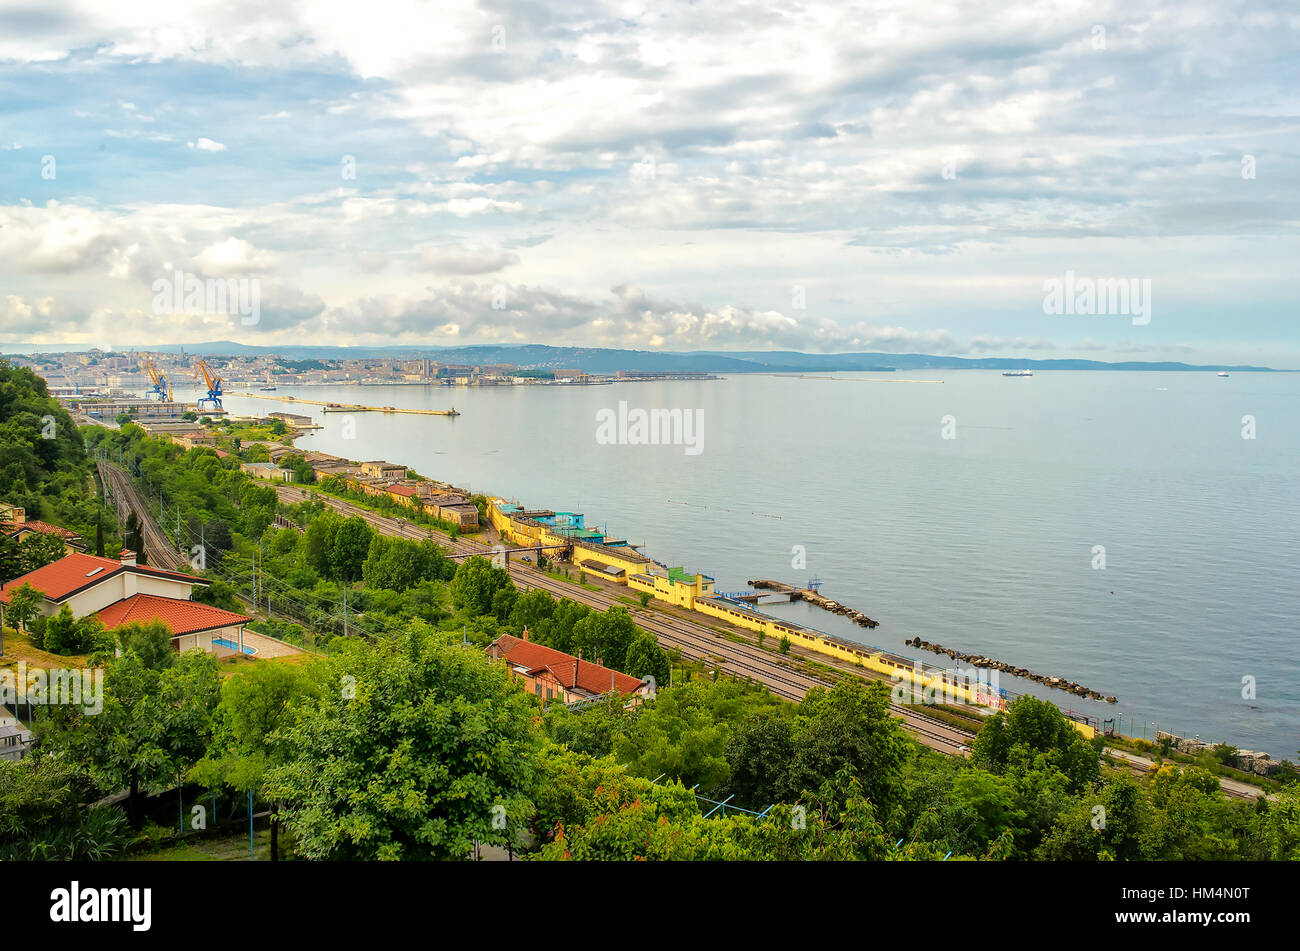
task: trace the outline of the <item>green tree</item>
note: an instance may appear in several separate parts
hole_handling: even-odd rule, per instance
[[[660,646],[654,636],[647,632],[639,630],[628,648],[622,669],[625,673],[643,680],[648,676],[653,676],[656,687],[668,684],[670,672],[670,662],[668,656]]]
[[[1293,789],[1281,793],[1276,801],[1266,803],[1264,811],[1258,819],[1259,836],[1264,850],[1264,857],[1276,861],[1300,861],[1300,793]]]
[[[267,776],[270,768],[290,761],[290,751],[282,732],[293,725],[292,705],[320,695],[321,685],[312,679],[311,674],[300,667],[260,662],[225,681],[215,715],[214,739],[205,756],[191,769],[190,778],[211,788],[226,786],[238,792],[264,796]],[[270,858],[278,861],[278,805],[272,803]]]
[[[117,649],[124,653],[133,653],[147,669],[157,671],[172,667],[179,656],[178,652],[172,649],[173,630],[164,622],[157,619],[147,622],[135,622],[119,626],[113,633],[115,637]]]
[[[1129,777],[1121,775],[1113,778],[1097,792],[1072,800],[1057,818],[1035,853],[1036,858],[1057,861],[1084,861],[1107,860],[1132,861],[1153,858],[1147,843],[1153,815],[1142,789]]]
[[[830,690],[814,687],[806,696],[798,711],[793,779],[795,786],[807,790],[819,789],[822,783],[844,771],[861,782],[865,794],[879,813],[887,815],[897,802],[902,788],[902,766],[911,743],[904,735],[899,721],[891,715],[889,689],[883,681],[867,683],[857,678],[844,678]]]
[[[160,670],[150,669],[134,651],[122,655],[106,666],[103,710],[96,715],[75,712],[65,731],[54,740],[80,761],[87,763],[91,775],[103,789],[128,789],[128,807],[133,824],[139,823],[142,791],[159,792],[176,784],[178,778],[203,756],[211,736],[213,712],[220,697],[220,678],[214,657],[197,651],[187,651],[170,667]]]
[[[93,799],[94,789],[75,764],[47,756],[30,756],[15,762],[0,761],[0,862],[21,861],[99,861],[113,858],[123,849],[126,837],[125,819],[116,806],[83,806],[83,802]]]
[[[87,653],[95,649],[102,632],[102,626],[92,614],[78,620],[73,614],[69,606],[65,603],[58,613],[48,618],[43,639],[43,649],[55,654],[66,655]]]
[[[56,535],[37,532],[22,539],[20,545],[21,574],[36,570],[62,558],[67,554],[67,548],[62,538]]]
[[[344,520],[338,525],[329,557],[329,576],[344,583],[350,583],[361,578],[373,531],[363,518],[355,516]]]
[[[24,583],[17,588],[9,592],[8,604],[6,614],[10,621],[20,630],[26,630],[31,621],[37,616],[45,600],[44,593],[33,587],[28,583]]]
[[[215,580],[210,585],[196,587],[192,600],[236,613],[244,613],[246,609],[237,597],[235,589],[225,581]]]
[[[221,554],[230,550],[234,543],[233,536],[229,525],[223,518],[213,518],[206,523],[203,535],[204,542],[213,561],[219,563]]]
[[[1095,784],[1100,776],[1099,741],[1087,741],[1055,705],[1027,694],[1016,699],[1005,713],[999,712],[988,718],[978,734],[972,749],[972,763],[999,775],[1011,768],[1023,770],[1055,768],[1068,778],[1070,792],[1077,793]]]
[[[464,609],[475,615],[491,613],[495,597],[498,591],[514,586],[506,569],[494,567],[489,560],[479,555],[467,559],[458,566],[450,586],[453,604],[459,609]]]
[[[362,569],[362,575],[368,588],[383,588],[395,591],[406,591],[426,579],[451,580],[457,568],[435,543],[427,540],[415,541],[389,537],[374,533],[371,539],[367,556]]]
[[[573,647],[582,651],[585,658],[598,660],[606,666],[619,670],[624,670],[628,650],[639,631],[625,607],[615,606],[604,612],[592,612],[582,619],[573,629]]]
[[[729,788],[735,795],[739,805],[759,809],[776,802],[796,802],[800,791],[795,786],[791,770],[795,757],[794,726],[792,718],[777,710],[766,710],[751,716],[738,726],[727,746],[725,754],[731,769],[731,782]]]
[[[266,793],[281,802],[282,815],[302,854],[314,859],[443,859],[467,857],[476,841],[507,845],[533,809],[529,798],[536,770],[538,738],[531,722],[532,707],[526,695],[480,652],[461,649],[416,620],[402,634],[377,636],[374,645],[350,641],[327,660],[324,680],[332,689],[298,708],[295,725],[283,733],[294,758],[270,771]]]

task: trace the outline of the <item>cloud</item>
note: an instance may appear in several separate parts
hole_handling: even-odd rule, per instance
[[[236,276],[267,272],[275,266],[275,255],[256,248],[248,242],[235,237],[229,237],[222,241],[212,244],[200,251],[195,260],[204,275],[221,276]]]
[[[450,245],[423,248],[420,253],[420,265],[424,270],[443,275],[475,275],[496,272],[519,263],[518,255],[499,249]]]
[[[1098,11],[1013,0],[989,12],[968,4],[797,0],[785,5],[671,5],[647,17],[611,0],[587,0],[563,10],[456,2],[434,12],[417,0],[340,4],[177,1],[163,8],[69,0],[56,13],[30,6],[0,13],[0,85],[16,91],[5,135],[28,150],[0,152],[14,172],[0,216],[0,285],[26,302],[54,296],[68,314],[131,315],[150,279],[169,266],[215,274],[254,274],[321,304],[284,307],[284,320],[305,320],[318,339],[344,343],[346,314],[419,315],[420,325],[461,339],[556,333],[576,342],[634,340],[645,346],[1016,347],[1063,346],[1069,326],[1044,326],[1024,288],[1060,272],[1162,275],[1166,310],[1147,333],[1172,348],[1189,318],[1188,339],[1227,341],[1240,334],[1292,341],[1299,159],[1291,117],[1294,16],[1283,2],[1140,0]],[[513,325],[463,286],[425,288],[430,281],[503,274],[521,302]],[[59,179],[47,181],[20,156],[47,148],[59,154]],[[809,288],[809,311],[788,307],[792,283]],[[1105,347],[1129,346],[1119,327],[1096,331]],[[610,286],[643,287],[645,302],[606,292]],[[1106,23],[1105,49],[1091,43],[1097,21]],[[198,163],[190,152],[223,153],[220,160]]]
[[[43,209],[28,205],[0,206],[0,267],[20,272],[47,274],[72,274],[105,262],[123,243],[124,235],[111,215],[51,201]]]
[[[6,337],[21,334],[38,334],[49,329],[53,315],[53,298],[47,297],[29,303],[17,295],[7,295],[0,310],[3,319],[0,324]]]

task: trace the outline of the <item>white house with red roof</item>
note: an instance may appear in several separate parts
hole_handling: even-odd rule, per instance
[[[512,676],[521,681],[525,689],[543,700],[558,699],[567,704],[594,699],[611,692],[640,699],[648,693],[648,685],[637,678],[592,662],[531,641],[525,628],[524,639],[502,634],[485,649],[491,658],[504,660],[510,667]]]
[[[67,605],[77,619],[95,614],[109,631],[132,622],[163,621],[173,632],[172,646],[178,651],[194,648],[220,654],[244,652],[244,627],[252,618],[192,600],[194,588],[211,584],[201,577],[136,564],[135,553],[124,549],[119,561],[76,552],[0,586],[0,604],[8,604],[12,591],[27,583],[45,596],[39,612],[48,618]]]

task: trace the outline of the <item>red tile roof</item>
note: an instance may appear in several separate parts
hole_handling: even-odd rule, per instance
[[[387,487],[387,491],[391,494],[409,497],[414,497],[418,495],[418,491],[415,487],[395,484]]]
[[[525,668],[530,675],[549,669],[564,687],[571,688],[576,687],[593,694],[604,694],[613,689],[622,694],[631,694],[643,685],[641,680],[584,659],[580,661],[572,655],[509,635],[501,635],[492,644],[500,649],[501,656],[513,665]]]
[[[123,572],[175,579],[199,585],[210,585],[210,581],[200,577],[139,565],[122,565],[120,561],[82,553],[71,553],[43,567],[12,580],[0,587],[0,602],[8,604],[10,592],[25,583],[42,592],[48,600],[58,602],[81,590],[98,584]]]
[[[10,534],[16,533],[25,529],[29,529],[36,532],[55,535],[67,539],[78,539],[82,537],[80,533],[36,520],[28,520],[16,527],[12,522],[0,523],[0,530]]]
[[[167,624],[176,636],[248,623],[251,617],[230,612],[213,606],[191,601],[145,594],[137,594],[100,610],[95,614],[108,630],[113,630],[125,624],[160,620]]]

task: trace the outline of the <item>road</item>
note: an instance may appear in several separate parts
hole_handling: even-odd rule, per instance
[[[1255,800],[1265,795],[1264,790],[1251,784],[1225,777],[1219,777],[1220,787],[1226,795],[1249,800]],[[1124,762],[1141,772],[1150,772],[1156,765],[1155,761],[1139,755],[1110,747],[1105,747],[1102,753]],[[1267,795],[1269,800],[1277,800],[1277,793]]]
[[[716,630],[687,618],[652,607],[629,608],[639,626],[654,633],[664,647],[677,647],[685,658],[713,663],[729,676],[756,681],[786,700],[799,701],[813,686],[831,687],[833,681],[797,670],[787,661],[751,643],[738,643],[725,637]],[[315,498],[345,515],[358,516],[383,534],[416,540],[431,539],[457,554],[492,555],[492,550],[478,542],[450,538],[440,532],[403,520],[390,518],[327,495],[317,494]],[[603,611],[613,606],[630,607],[621,601],[618,594],[592,590],[574,582],[554,577],[536,568],[511,560],[508,568],[517,586],[525,590],[538,588]],[[906,727],[923,744],[948,754],[965,755],[974,736],[900,705],[891,705]],[[306,500],[309,490],[294,485],[275,486],[280,500],[291,505]]]

